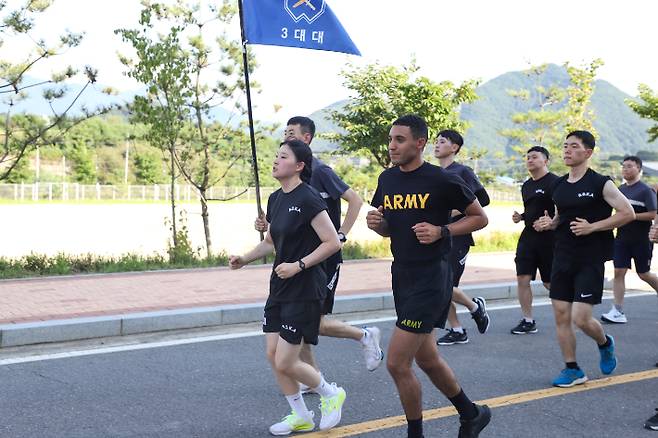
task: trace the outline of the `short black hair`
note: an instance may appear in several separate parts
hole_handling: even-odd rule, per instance
[[[537,152],[541,153],[546,157],[544,158],[549,159],[550,158],[549,151],[545,148],[541,146],[533,146],[528,150],[526,154],[528,154],[532,152]]]
[[[291,150],[294,155],[297,162],[304,162],[304,168],[300,175],[301,180],[307,183],[310,181],[312,174],[312,152],[309,146],[301,140],[293,139],[281,142],[279,146],[287,145]]]
[[[454,130],[450,129],[446,129],[439,132],[438,136],[440,136],[449,139],[453,144],[457,144],[459,147],[455,153],[459,152],[464,143],[464,139],[460,133]]]
[[[574,136],[580,139],[585,147],[593,150],[596,144],[594,136],[589,131],[581,130],[576,130],[569,133],[564,139]]]
[[[626,162],[627,161],[632,161],[636,163],[639,169],[642,169],[642,161],[638,156],[630,155],[623,158],[622,163]]]
[[[411,114],[407,114],[396,119],[391,125],[404,126],[409,127],[414,138],[414,139],[423,138],[428,139],[428,127],[426,121],[421,117],[417,115]]]
[[[310,134],[312,140],[316,131],[316,127],[314,121],[308,117],[300,116],[296,116],[288,119],[287,125],[299,125],[303,134]]]

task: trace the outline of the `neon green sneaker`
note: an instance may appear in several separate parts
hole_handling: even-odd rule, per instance
[[[298,415],[294,410],[289,415],[285,416],[282,421],[271,426],[269,430],[272,435],[279,436],[288,435],[294,432],[309,432],[313,430],[315,426],[313,421],[314,413],[313,411],[309,411],[310,420],[306,420]]]
[[[337,393],[332,397],[325,398],[321,396],[321,402],[320,407],[322,415],[320,422],[320,430],[326,430],[334,427],[340,422],[342,409],[344,403],[346,398],[346,391],[341,387],[337,387]],[[331,383],[335,388],[336,384]]]

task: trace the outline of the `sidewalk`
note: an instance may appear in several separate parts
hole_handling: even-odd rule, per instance
[[[267,299],[271,266],[262,265],[247,267],[237,271],[221,268],[158,272],[148,272],[9,280],[0,281],[0,324],[12,324],[63,319],[216,306],[232,304],[261,303]],[[390,260],[347,261],[342,267],[337,296],[346,296],[390,292]],[[471,254],[462,281],[462,285],[508,282],[515,281],[513,253]]]

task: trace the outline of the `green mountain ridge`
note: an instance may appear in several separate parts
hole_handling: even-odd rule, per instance
[[[507,90],[528,89],[533,90],[536,85],[535,80],[521,71],[507,72],[477,87],[478,100],[461,108],[461,117],[471,124],[465,135],[466,146],[486,147],[490,154],[503,151],[506,156],[512,154],[510,140],[498,134],[502,129],[514,127],[511,117],[515,112],[525,112],[530,108],[530,104],[510,96]],[[658,151],[658,142],[648,143],[647,129],[652,125],[651,121],[640,118],[625,102],[632,97],[605,80],[595,80],[595,92],[592,97],[592,105],[595,115],[594,125],[598,134],[597,144],[604,154],[624,154],[635,153],[639,150]],[[343,100],[314,112],[310,116],[316,123],[318,133],[338,131],[337,127],[329,118],[330,111],[341,108],[347,101]],[[552,85],[565,86],[570,82],[565,67],[551,64],[538,79],[539,84],[547,87]],[[339,146],[319,137],[314,143],[314,148],[320,151],[335,151]]]

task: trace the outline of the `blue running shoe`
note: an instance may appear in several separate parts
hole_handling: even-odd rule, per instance
[[[615,349],[615,342],[612,336],[606,334],[606,338],[610,340],[610,346],[606,348],[599,348],[600,356],[600,369],[603,374],[608,375],[612,373],[616,369],[617,365],[617,360],[614,353]]]
[[[559,387],[566,388],[585,383],[588,379],[582,369],[576,369],[566,368],[561,371],[559,376],[553,381],[553,385]]]

